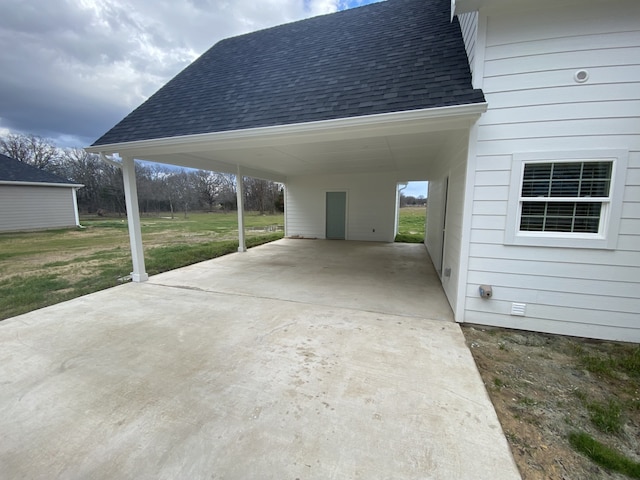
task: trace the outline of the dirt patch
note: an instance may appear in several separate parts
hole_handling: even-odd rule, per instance
[[[572,448],[568,439],[570,433],[579,431],[586,432],[601,442],[618,450],[634,461],[640,461],[640,372],[629,371],[635,364],[617,364],[615,359],[637,353],[638,346],[621,343],[597,341],[527,332],[464,326],[463,331],[512,450],[516,462],[524,480],[543,480],[627,479],[624,475],[606,471]]]

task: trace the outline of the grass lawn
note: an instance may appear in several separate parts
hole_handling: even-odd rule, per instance
[[[426,216],[426,207],[402,207],[400,210],[398,233],[395,240],[396,242],[411,243],[424,243]]]
[[[88,217],[80,219],[84,229],[69,229],[34,232],[0,234],[0,320],[119,284],[132,270],[127,222],[125,218],[110,218]],[[232,213],[190,213],[187,218],[179,214],[172,219],[169,215],[141,218],[146,265],[149,274],[154,274],[237,251],[237,214]],[[282,238],[283,232],[275,228],[284,224],[283,215],[261,215],[247,212],[245,219],[248,247]]]
[[[85,217],[81,219],[82,229],[69,229],[34,232],[0,234],[0,320],[119,284],[132,270],[128,232],[126,218]],[[143,216],[141,222],[147,272],[152,275],[237,251],[237,216],[235,212],[225,213],[190,213],[187,218],[177,213],[173,219],[169,215]],[[248,247],[283,238],[284,215],[263,215],[247,212],[245,219]],[[421,243],[424,239],[425,207],[407,207],[401,209],[398,241]]]

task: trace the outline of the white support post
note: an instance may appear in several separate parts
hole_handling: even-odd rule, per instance
[[[238,219],[238,227],[239,243],[238,252],[247,252],[245,237],[244,216],[244,195],[243,176],[241,167],[238,164],[236,179],[236,183]]]
[[[122,166],[128,226],[133,266],[133,272],[131,272],[132,281],[137,282],[143,282],[149,279],[145,268],[144,255],[142,243],[141,229],[136,182],[135,167],[135,163],[133,157],[122,157]]]
[[[73,187],[72,190],[72,199],[74,211],[76,227],[80,227],[79,213],[77,199],[77,187]]]

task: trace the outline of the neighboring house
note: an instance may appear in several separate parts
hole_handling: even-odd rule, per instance
[[[640,2],[629,0],[391,0],[265,30],[221,41],[86,150],[121,156],[130,205],[136,205],[133,158],[228,172],[285,182],[287,236],[391,242],[394,237],[398,182],[429,180],[428,226],[425,242],[457,321],[601,338],[640,341]],[[146,279],[138,227],[131,229],[135,280]],[[492,298],[480,298],[479,285],[492,285]]]
[[[79,226],[79,221],[76,194],[76,190],[83,186],[4,155],[0,154],[0,232],[19,231]]]

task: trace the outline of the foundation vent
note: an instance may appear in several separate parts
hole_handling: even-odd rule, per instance
[[[512,303],[511,308],[511,313],[509,314],[516,316],[525,316],[526,310],[526,304],[522,303]]]

